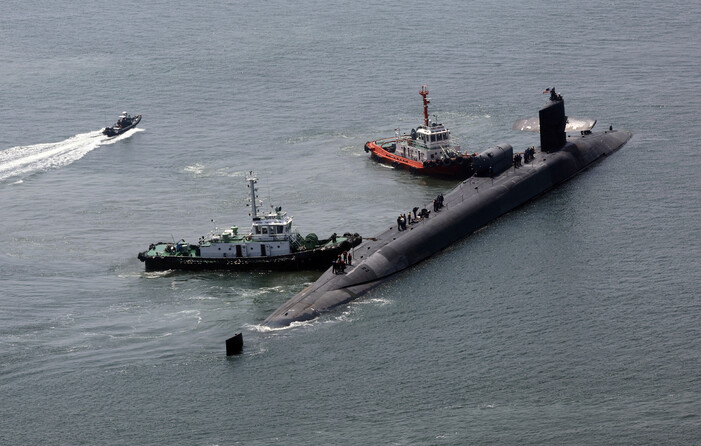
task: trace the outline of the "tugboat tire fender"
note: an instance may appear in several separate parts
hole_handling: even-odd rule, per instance
[[[399,163],[397,161],[393,161],[391,164],[391,166],[396,168],[397,166],[398,168]]]
[[[443,165],[447,167],[451,165],[452,163],[451,159],[447,158],[443,161]]]
[[[464,162],[464,158],[461,156],[457,156],[455,160],[458,165],[462,165]]]
[[[412,167],[414,166],[410,167],[409,171],[411,172],[409,173],[415,174],[417,171],[416,167]]]
[[[365,144],[364,149],[367,154],[370,150],[367,144]]]

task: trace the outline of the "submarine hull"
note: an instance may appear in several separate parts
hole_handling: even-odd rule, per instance
[[[295,296],[264,320],[263,324],[272,327],[285,327],[296,321],[305,321],[356,298],[397,273],[425,259],[484,226],[500,216],[552,189],[623,146],[633,136],[629,131],[610,131],[594,134],[588,130],[579,136],[568,138],[565,132],[567,118],[562,97],[554,89],[547,89],[551,94],[550,100],[539,112],[541,144],[539,153],[532,148],[527,150],[526,164],[521,166],[518,156],[511,167],[498,161],[505,154],[512,156],[511,145],[505,144],[489,149],[479,156],[488,168],[475,171],[477,175],[462,182],[443,198],[444,207],[403,230],[392,226],[374,238],[367,240],[353,250],[353,258],[357,263],[341,274],[335,274],[329,269],[312,285]]]
[[[618,150],[631,138],[632,134],[626,131],[608,131],[601,133],[592,133],[567,139],[563,147],[556,151],[547,152],[539,151],[530,163],[517,168],[512,167],[496,177],[474,177],[461,183],[444,197],[444,208],[421,221],[407,226],[407,230],[399,231],[395,225],[355,248],[354,263],[342,274],[335,274],[329,269],[315,283],[295,296],[264,320],[263,325],[274,327],[285,327],[296,321],[310,320],[329,310],[352,301],[397,273],[425,259],[484,226],[500,216],[552,189],[603,158]]]

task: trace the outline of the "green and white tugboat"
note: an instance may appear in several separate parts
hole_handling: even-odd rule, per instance
[[[264,215],[259,215],[255,186],[258,180],[251,173],[247,178],[250,191],[252,225],[249,234],[239,234],[237,225],[201,238],[198,244],[189,244],[182,240],[178,242],[161,242],[150,245],[148,250],[138,253],[138,259],[145,263],[145,271],[178,270],[284,270],[327,269],[338,256],[361,243],[362,239],[358,234],[344,233],[343,237],[333,234],[327,239],[320,239],[313,232],[303,238],[292,225],[293,218],[289,216],[278,207]]]

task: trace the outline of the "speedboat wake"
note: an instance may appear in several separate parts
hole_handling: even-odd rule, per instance
[[[76,135],[60,142],[35,144],[35,145],[13,147],[0,152],[0,181],[25,177],[37,173],[59,168],[70,164],[80,159],[93,150],[103,145],[108,145],[129,137],[138,131],[142,131],[144,129],[133,129],[123,134],[112,138],[105,137],[100,130]]]

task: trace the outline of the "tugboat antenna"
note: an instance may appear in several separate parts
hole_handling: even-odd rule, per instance
[[[428,111],[428,104],[430,103],[430,99],[427,96],[429,92],[426,85],[423,85],[419,94],[423,97],[424,120],[424,124],[427,128],[429,126]]]
[[[249,183],[249,187],[251,190],[251,206],[252,210],[251,214],[253,220],[257,218],[257,208],[256,197],[255,186],[257,179],[252,176],[252,170],[247,179]]]

